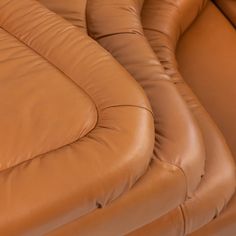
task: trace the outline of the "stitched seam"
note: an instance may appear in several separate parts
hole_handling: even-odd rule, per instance
[[[188,186],[187,182],[188,184],[187,179],[187,177],[183,169],[179,166],[177,166],[177,165],[170,162],[168,162],[159,158],[157,159],[160,160],[160,161],[176,168],[179,170],[181,170],[179,171],[183,174],[185,181],[185,188],[186,186],[185,200],[189,199],[188,198]]]
[[[117,32],[104,35],[96,37],[94,38],[97,40],[98,40],[108,37],[119,35],[127,35],[125,34],[134,35],[139,35],[143,37],[143,33],[142,35],[141,33],[137,31],[132,31],[134,32]]]
[[[136,105],[112,105],[114,106],[109,106],[102,109],[100,110],[103,111],[110,108],[123,107],[130,107],[143,109],[149,112],[149,114],[150,112],[152,116],[154,119],[154,115],[153,112],[149,109],[148,108]]]
[[[181,212],[183,223],[183,232],[182,236],[184,236],[186,233],[186,225],[187,227],[186,222],[186,216],[184,212],[183,205],[182,203],[179,207],[179,208]]]
[[[78,141],[82,139],[88,135],[94,130],[95,130],[97,126],[97,122],[94,128],[93,126],[93,130],[92,128],[87,134],[80,138],[72,142],[59,147],[54,149],[51,149],[51,150],[44,153],[40,154],[28,159],[8,168],[6,168],[0,171],[0,173],[7,171],[9,171],[11,169],[15,168],[28,162],[30,162],[35,159],[40,158],[42,156],[49,154],[53,152],[55,152],[69,146],[74,144],[77,143],[78,143]]]

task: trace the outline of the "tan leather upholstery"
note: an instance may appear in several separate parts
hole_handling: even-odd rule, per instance
[[[193,236],[203,236],[201,235],[208,236],[234,236],[236,233],[236,224],[235,226],[236,218],[236,193],[233,198],[228,205],[226,209],[222,212],[220,216],[202,228],[190,235]]]
[[[154,177],[154,170],[160,168],[158,159],[151,164],[151,169],[135,186],[130,192],[115,201],[109,206],[72,222],[56,230],[48,235],[65,235],[69,233],[71,235],[123,235],[139,226],[147,224],[141,229],[135,231],[129,235],[181,235],[192,231],[207,223],[218,215],[222,209],[227,204],[235,189],[235,178],[234,165],[231,156],[222,136],[212,121],[199,103],[196,98],[185,84],[177,85],[184,98],[186,97],[183,92],[192,98],[186,101],[197,119],[199,127],[203,135],[207,152],[206,167],[206,173],[199,187],[192,197],[181,206],[166,215],[161,217],[167,209],[165,204],[164,210],[160,205],[161,199],[159,195],[158,186],[155,190],[155,195],[151,190],[153,185],[153,181],[163,180],[163,178]],[[141,8],[136,1],[105,1],[101,2],[91,1],[88,6],[88,23],[91,35],[115,56],[140,83],[144,88],[147,93],[153,107],[155,118],[166,113],[155,113],[158,111],[165,111],[157,100],[161,100],[165,108],[167,107],[164,98],[170,94],[178,94],[170,82],[171,79],[176,85],[176,80],[179,80],[178,76],[174,78],[171,74],[167,73],[171,77],[166,76],[165,72],[156,58],[150,49],[143,35],[139,17],[139,11]],[[192,5],[181,2],[186,15],[183,25],[184,31],[191,23],[199,13],[198,7],[200,2],[195,1]],[[158,144],[159,149],[154,151],[154,158],[159,157],[158,155],[162,150]],[[217,178],[214,173],[225,173]],[[164,89],[167,85],[173,88],[172,90]],[[160,202],[152,201],[154,195]],[[153,223],[148,224],[148,222],[157,218]],[[177,40],[181,33],[175,35]],[[163,154],[164,161],[168,161]],[[172,203],[169,209],[175,205]],[[164,119],[168,120],[167,114]],[[159,133],[157,127],[155,132]],[[167,100],[173,103],[174,100]],[[152,10],[156,8],[150,7]],[[156,168],[152,168],[154,164]]]
[[[158,158],[165,162],[170,163],[182,169],[186,177],[189,196],[198,185],[203,174],[205,158],[205,151],[202,144],[201,136],[193,118],[177,91],[169,79],[143,35],[142,26],[139,17],[139,8],[135,1],[131,0],[113,1],[104,1],[92,0],[88,1],[87,20],[90,34],[120,62],[134,77],[143,87],[148,96],[154,111],[156,138],[156,143],[153,158]],[[108,17],[111,20],[107,21]]]
[[[207,152],[206,169],[207,173],[193,198],[189,200],[181,207],[185,217],[185,233],[192,232],[192,231],[207,223],[219,214],[234,192],[235,188],[235,172],[233,160],[222,136],[207,114],[189,89],[182,83],[176,86],[186,101],[197,120],[205,141],[205,147]],[[145,80],[150,79],[153,83],[153,77],[144,76],[146,71],[151,72],[141,65],[149,66],[155,61],[154,69],[159,69],[158,75],[164,74],[160,67],[158,62],[155,57],[150,56],[149,49],[145,50],[146,43],[141,31],[138,14],[139,13],[133,1],[105,2],[96,4],[96,0],[88,4],[88,25],[92,36],[96,39],[115,56],[142,85],[147,93],[152,105],[158,103],[153,102],[153,98],[148,91],[152,88],[154,92],[154,86],[150,86]],[[187,21],[181,24],[186,28],[193,21],[199,11],[197,5],[204,6],[202,2],[196,1],[191,4],[185,4],[188,2],[182,1],[181,6],[187,15],[183,18]],[[173,44],[175,44],[179,33],[173,31],[171,34]],[[224,173],[218,180],[214,173],[220,171]],[[178,77],[174,78],[171,73],[167,73],[175,83]],[[149,5],[149,9],[153,11],[155,8]],[[165,59],[161,56],[161,62],[165,63]],[[146,7],[151,1],[145,1]],[[212,201],[214,195],[218,196]],[[156,22],[162,22],[156,18]],[[151,29],[150,24],[146,28]],[[175,18],[174,23],[178,23]],[[157,95],[159,90],[155,90]],[[169,9],[163,6],[163,9]],[[148,19],[154,19],[153,16]],[[158,52],[162,55],[162,51]],[[172,9],[170,3],[170,10]],[[163,16],[163,14],[156,15]],[[157,32],[161,30],[158,28]],[[165,64],[163,65],[166,70]],[[150,15],[150,12],[146,15]],[[167,67],[169,62],[167,61]],[[165,19],[168,24],[169,22]]]
[[[189,195],[196,187],[200,180],[205,159],[201,137],[193,119],[183,101],[172,84],[168,81],[168,77],[164,75],[163,70],[151,50],[147,42],[145,42],[144,52],[147,47],[147,56],[153,59],[153,64],[143,60],[144,68],[146,64],[150,69],[145,71],[140,79],[150,75],[153,80],[147,78],[143,84],[149,89],[150,93],[156,93],[156,101],[153,105],[155,109],[159,113],[155,113],[156,121],[156,145],[152,161],[148,171],[132,189],[107,207],[94,212],[61,227],[50,233],[49,235],[75,235],[79,234],[84,235],[123,235],[139,227],[144,224],[148,223],[166,213],[185,200],[187,191]],[[103,13],[104,9],[99,2],[94,1],[88,4],[89,17],[96,17],[94,24],[99,23],[98,19],[98,14]],[[107,14],[111,13],[109,6],[116,11],[117,3],[119,11],[123,12],[124,2],[114,3],[108,1],[103,3]],[[129,26],[129,21],[122,21],[119,30]],[[108,22],[107,29],[113,30],[112,23]],[[140,5],[135,5],[134,9],[138,11]],[[125,15],[119,19],[129,18],[129,15]],[[170,107],[166,106],[166,102],[172,105]],[[132,57],[128,58],[133,65]],[[137,24],[137,31],[141,26],[139,21],[139,27]],[[196,163],[200,164],[196,171]],[[114,18],[119,15],[113,14]],[[174,115],[176,120],[171,119]],[[100,8],[102,12],[96,11]],[[92,9],[96,9],[94,13]],[[164,203],[168,200],[168,204]],[[131,6],[127,5],[128,9]],[[105,29],[102,26],[101,30]],[[188,170],[189,167],[193,169]],[[186,180],[188,181],[186,187]],[[158,75],[157,79],[154,78]],[[133,18],[131,13],[131,19]],[[184,169],[183,173],[182,165]]]
[[[236,157],[235,128],[234,124],[236,111],[232,103],[235,97],[236,50],[235,44],[236,36],[235,30],[218,9],[213,4],[209,3],[201,15],[181,38],[177,48],[177,57],[181,73],[199,97],[204,105],[210,113],[221,129],[235,157]],[[191,235],[218,236],[232,236],[236,235],[236,197],[235,194],[233,198],[221,214],[213,221]],[[218,6],[222,7],[230,4],[235,4],[235,1],[216,1]],[[229,10],[234,10],[233,5]],[[221,9],[226,13],[225,8]],[[188,63],[191,59],[191,65]]]
[[[89,0],[87,7],[87,20],[90,35],[114,56],[138,82],[144,89],[150,101],[148,101],[142,89],[130,75],[105,51],[86,35],[85,9],[87,1],[79,0],[68,1],[62,0],[39,0],[42,4],[32,0],[1,0],[0,5],[0,95],[0,102],[2,113],[0,117],[0,184],[1,188],[0,201],[0,235],[12,236],[16,235],[83,236],[152,236],[163,235],[168,236],[197,235],[212,236],[234,236],[236,232],[235,222],[236,201],[234,196],[236,180],[234,163],[224,138],[208,114],[184,80],[193,71],[186,70],[185,61],[191,50],[184,51],[186,44],[193,42],[191,30],[199,20],[209,24],[211,17],[231,32],[226,38],[234,39],[233,28],[211,2],[206,0],[145,0],[143,9],[143,0]],[[189,38],[183,35],[187,29],[191,32]],[[231,13],[222,6],[230,19]],[[207,43],[203,51],[207,52]],[[141,23],[141,9],[143,24]],[[47,10],[45,6],[54,12]]]
[[[186,223],[185,228],[186,234],[207,223],[218,215],[232,195],[235,190],[235,167],[229,151],[222,136],[210,118],[191,91],[184,82],[178,70],[175,54],[176,45],[180,36],[188,27],[192,22],[201,12],[199,9],[203,9],[207,1],[165,1],[146,0],[143,12],[143,24],[145,28],[145,33],[148,37],[149,41],[165,69],[166,73],[171,77],[179,91],[185,99],[196,118],[201,129],[204,138],[207,156],[206,165],[206,173],[202,182],[195,194],[195,198],[188,200],[182,207]],[[220,178],[217,179],[215,173],[221,173]]]
[[[194,23],[181,38],[177,46],[177,59],[181,73],[186,81],[198,96],[204,106],[212,116],[223,133],[235,157],[236,157],[236,126],[234,125],[236,117],[236,107],[231,105],[235,98],[235,91],[236,83],[235,79],[236,69],[236,43],[235,45],[236,35],[234,28],[214,4],[209,3],[203,12]],[[191,65],[189,65],[189,61],[191,61]]]
[[[67,20],[73,24],[77,26],[82,30],[86,30],[86,18],[85,14],[86,10],[86,6],[87,0],[37,0],[51,10],[63,17]]]
[[[219,7],[219,8],[224,14],[231,22],[236,28],[236,1],[234,0],[215,0],[216,5]]]
[[[1,188],[0,201],[0,235],[44,235],[49,231],[101,207],[105,206],[123,193],[129,190],[132,186],[146,171],[152,154],[154,138],[152,112],[143,91],[129,75],[126,71],[115,62],[112,57],[81,31],[45,8],[35,1],[29,0],[0,0],[0,66],[1,76],[0,80],[1,106],[0,126],[1,160],[0,184]]]
[[[220,97],[217,100],[211,99],[212,103],[206,107],[209,109],[215,109],[219,114],[223,107],[220,103],[222,98],[230,100],[229,91],[234,89],[235,81],[232,79],[228,81],[222,80],[222,78],[230,78],[230,73],[234,74],[235,68],[233,64],[235,61],[235,39],[235,33],[224,18],[212,4],[208,3],[205,9],[183,37],[178,45],[177,52],[180,69],[183,74],[185,79],[189,82],[194,91],[198,91],[200,99],[205,89],[206,93],[204,102],[208,101],[212,90],[218,89],[215,98]],[[190,235],[193,236],[232,236],[236,235],[236,201],[235,194],[228,204],[218,217],[205,226]],[[130,236],[147,235],[151,236],[162,235],[168,235],[175,236],[184,235],[184,225],[180,218],[181,216],[180,211],[176,210],[128,235]],[[156,50],[167,70],[170,68],[169,62],[173,57],[165,57],[169,60],[165,60],[163,56],[163,49],[170,50],[172,48],[163,43],[161,49],[160,44]],[[221,112],[222,117],[227,125],[231,128],[231,134],[235,135],[233,122],[227,122],[234,108],[227,103],[225,109],[230,109],[231,112]],[[157,13],[155,19],[149,18],[153,22],[160,22],[160,27],[154,28],[147,27],[148,30],[152,30],[154,35],[161,32],[160,28],[165,31],[169,27],[161,22],[159,17],[157,20]],[[157,36],[159,40],[164,39],[174,44],[172,39],[180,37],[181,31],[173,36],[166,39],[165,34],[170,36],[169,32],[164,31],[162,35]],[[189,19],[189,12],[179,11],[182,8],[178,8],[180,16],[184,19]],[[225,167],[221,170],[211,171],[213,177],[217,177],[214,173],[220,173],[219,176],[221,179],[222,170],[227,172],[229,168]],[[177,15],[174,21],[169,22],[171,18],[167,13],[168,17],[165,22],[168,22],[170,27],[177,23]],[[205,207],[210,205],[211,201],[216,199],[218,195],[216,194],[211,196],[205,204]],[[222,90],[227,84],[231,85],[224,97]],[[181,22],[182,27],[176,27],[176,29],[182,29],[182,33],[187,27]],[[181,10],[189,8],[187,5],[191,3],[186,1],[182,1],[182,5],[184,2],[187,4]],[[154,15],[155,9],[153,6],[148,9]],[[206,87],[206,82],[212,82],[212,86]],[[154,45],[155,40],[154,36],[150,41]],[[223,192],[224,184],[218,189]],[[232,151],[234,151],[235,146],[231,144]],[[219,159],[218,167],[223,163]],[[176,64],[175,59],[170,63]],[[201,215],[202,219],[208,215]],[[163,16],[163,11],[158,14]],[[170,70],[173,74],[177,71]],[[223,39],[225,43],[222,43],[222,37]],[[208,50],[214,47],[216,49]],[[214,71],[214,74],[208,73]],[[230,137],[226,135],[227,140]],[[199,211],[194,213],[198,215]],[[225,76],[221,75],[226,72]],[[167,7],[162,8],[167,10]],[[225,130],[222,129],[225,135]]]
[[[219,217],[218,217],[200,229],[191,234],[187,234],[190,236],[234,236],[236,233],[235,218],[236,220],[236,195],[231,199],[231,200],[226,208],[222,212]],[[176,211],[173,211],[169,214],[157,220],[128,235],[129,236],[145,236],[143,235],[154,236],[164,235],[171,236],[180,236],[184,235],[184,223],[181,219],[181,212],[176,209]]]
[[[114,236],[123,235],[138,228],[143,225],[147,224],[175,207],[178,202],[183,202],[185,198],[185,186],[183,185],[184,177],[179,169],[169,164],[163,162],[155,158],[151,164],[148,171],[129,192],[125,194],[106,207],[93,212],[70,223],[63,226],[48,234],[50,236],[62,236],[66,235],[75,236],[79,235],[88,236]]]

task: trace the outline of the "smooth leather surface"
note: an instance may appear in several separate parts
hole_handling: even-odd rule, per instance
[[[235,131],[234,127],[235,119],[235,106],[231,106],[235,96],[235,92],[236,84],[235,80],[236,66],[235,62],[236,54],[235,39],[236,41],[236,34],[235,30],[217,9],[213,5],[206,9],[203,13],[182,37],[177,48],[178,61],[181,72],[186,80],[197,94],[216,122],[221,129],[225,136],[235,157],[236,157],[235,140]],[[236,194],[220,215],[214,220],[197,231],[191,234],[191,236],[232,236],[236,235]],[[229,18],[236,15],[232,12],[236,9],[232,6],[236,3],[235,1],[216,1],[218,7],[220,7]],[[192,43],[197,40],[198,43]],[[188,63],[191,59],[191,65]]]
[[[214,1],[219,8],[223,13],[231,22],[236,28],[236,1],[234,0],[216,0]]]
[[[208,224],[197,231],[189,235],[192,236],[203,236],[201,235],[208,236],[235,236],[236,234],[236,193],[226,208],[221,214],[220,216]]]
[[[9,99],[1,96],[1,104],[9,103],[10,108],[6,113],[8,119],[4,130],[7,141],[12,127],[24,130],[28,140],[34,139],[36,134],[40,138],[47,135],[52,149],[46,153],[38,156],[33,155],[36,149],[29,141],[24,140],[28,152],[32,152],[31,160],[25,159],[25,155],[21,157],[16,148],[19,144],[18,140],[11,147],[15,152],[18,162],[13,162],[9,168],[0,172],[0,184],[1,188],[0,201],[0,235],[42,235],[51,230],[88,213],[100,207],[104,207],[123,193],[129,190],[146,171],[151,160],[154,138],[153,118],[149,103],[143,91],[124,69],[119,66],[112,57],[85,34],[35,1],[27,0],[1,0],[0,5],[0,29],[1,67],[5,68],[1,72],[0,86],[2,91],[12,93],[9,89],[16,91]],[[56,128],[46,128],[59,112],[63,118],[63,112],[59,110],[55,100],[68,109],[63,123],[59,117],[56,124],[61,121],[58,133],[54,133]],[[28,98],[34,91],[31,85],[31,80],[35,80],[35,86],[44,86],[45,90],[39,90],[29,104]],[[13,123],[14,114],[30,121],[27,125]],[[76,132],[78,139],[74,137],[70,138],[70,130]],[[10,149],[9,145],[1,146],[1,150]],[[12,106],[14,101],[19,102],[19,106]],[[36,114],[39,114],[36,125],[34,122]],[[60,95],[65,96],[64,106]],[[46,100],[51,111],[46,109]],[[19,92],[22,99],[16,99]],[[30,124],[34,124],[35,128],[31,130]],[[28,113],[31,108],[36,113]],[[1,122],[6,118],[0,115]],[[55,142],[58,147],[54,150]],[[61,91],[64,86],[65,90]]]
[[[235,194],[227,206],[222,212],[219,217],[218,217],[200,229],[191,234],[188,234],[188,236],[236,236],[236,228],[235,224],[236,220],[236,196]],[[139,229],[126,236],[142,236],[146,235],[151,236],[163,235],[168,236],[180,236],[184,235],[184,223],[181,219],[181,211],[177,210],[170,212],[172,213],[167,215]]]
[[[207,8],[188,30],[181,38],[178,44],[177,51],[177,59],[180,71],[186,81],[197,95],[218,126],[221,130],[235,158],[236,156],[236,128],[235,124],[236,116],[236,106],[232,105],[235,99],[236,79],[235,80],[236,70],[236,31],[220,11],[211,3]]]
[[[176,208],[176,209],[167,214],[152,222],[134,231],[127,235],[125,236],[147,236],[145,235],[152,236],[184,236],[185,234],[185,224],[182,211],[181,208]]]

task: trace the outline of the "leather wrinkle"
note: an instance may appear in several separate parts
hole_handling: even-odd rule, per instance
[[[174,37],[174,42],[171,40],[173,40],[173,36],[171,35],[172,31],[169,36],[169,34],[161,30],[155,29],[150,29],[149,27],[145,27],[144,30],[148,32],[155,32],[161,35],[164,35],[169,41],[169,43],[163,43],[162,45],[158,45],[157,53],[159,50],[160,54],[156,53],[157,57],[163,64],[163,66],[166,72],[170,77],[174,79],[174,83],[177,84],[183,84],[185,83],[180,73],[179,72],[178,64],[175,58],[176,45],[178,44],[180,38],[191,26],[197,19],[199,15],[203,12],[207,5],[207,1],[203,1],[201,5],[202,6],[199,6],[198,12],[189,24],[183,29],[182,30],[181,25],[179,22],[180,32],[177,33],[178,36],[176,40]],[[186,234],[187,228],[187,217],[183,208],[183,204],[180,205],[182,215],[185,223],[184,232],[185,230],[184,235]],[[214,207],[216,212],[214,218],[217,217],[220,213],[218,209],[218,207]],[[181,19],[181,15],[178,7],[178,18]],[[164,51],[164,56],[162,56],[162,49],[164,48],[168,50]],[[225,199],[224,200],[224,206],[222,210],[223,210],[226,204]],[[175,75],[177,77],[176,80],[175,79]],[[168,66],[165,66],[165,62],[166,64]],[[197,106],[197,104],[194,105]],[[187,101],[190,102],[192,101]]]
[[[39,158],[42,156],[53,152],[59,150],[76,143],[81,139],[82,139],[87,136],[96,129],[99,119],[99,110],[96,104],[93,100],[91,96],[81,87],[68,76],[61,70],[51,62],[45,57],[39,53],[34,49],[31,47],[26,43],[10,32],[5,29],[6,28],[1,27],[4,31],[11,35],[22,43],[37,54],[38,55],[44,59],[50,64],[54,67],[56,67],[59,71],[63,73],[63,75],[67,78],[80,89],[86,94],[93,103],[97,112],[96,117],[96,122],[89,132],[83,136],[76,140],[72,142],[62,146],[55,149],[53,149],[44,153],[42,153],[31,158],[16,165],[0,171],[0,173],[14,168],[24,163],[28,163],[26,162],[31,161],[34,159]]]
[[[100,110],[103,111],[110,108],[120,107],[124,107],[137,108],[143,109],[149,112],[149,114],[150,112],[152,116],[154,119],[154,116],[153,111],[145,107],[134,105],[115,105],[111,106],[108,106]]]
[[[109,37],[117,35],[126,35],[128,34],[133,35],[137,35],[137,34],[141,36],[145,36],[143,34],[136,30],[132,31],[122,32],[118,32],[106,34],[96,37],[96,40],[98,40]]]

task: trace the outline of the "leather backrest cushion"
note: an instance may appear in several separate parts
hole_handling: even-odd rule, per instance
[[[73,24],[83,29],[86,29],[86,25],[85,14],[87,0],[37,0],[40,2],[48,8],[61,16],[72,23]]]

